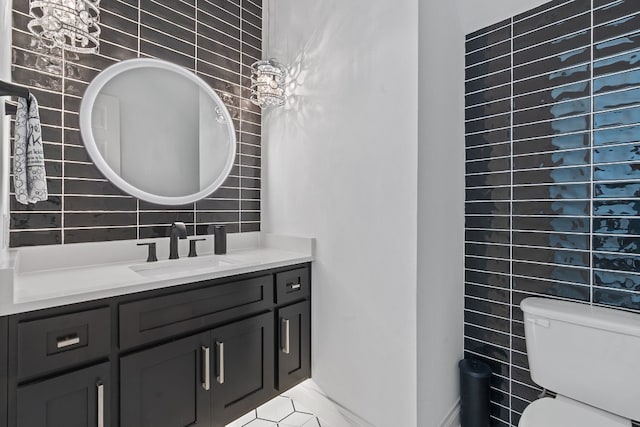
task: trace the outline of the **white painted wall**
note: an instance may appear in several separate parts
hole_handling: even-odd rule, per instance
[[[263,128],[263,229],[279,233],[317,237],[317,259],[313,267],[313,378],[327,395],[372,424],[379,427],[416,425],[416,314],[417,92],[417,2],[413,0],[323,0],[270,0],[266,22],[271,28],[269,55],[292,67],[295,78],[288,107],[267,113]]]
[[[464,42],[466,34],[547,2],[538,0],[465,0],[445,1],[419,0],[419,113],[418,254],[417,316],[418,380],[418,427],[443,426],[448,417],[455,409],[459,394],[457,361],[463,356],[463,325],[464,181]]]

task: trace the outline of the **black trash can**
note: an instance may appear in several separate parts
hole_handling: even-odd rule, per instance
[[[486,363],[473,359],[464,359],[459,362],[460,378],[460,411],[461,427],[490,427],[489,405],[490,401],[490,389],[491,369]]]

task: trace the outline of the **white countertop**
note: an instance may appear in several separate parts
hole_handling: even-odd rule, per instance
[[[180,241],[181,260],[167,260],[168,239],[158,239],[158,262],[145,263],[147,247],[136,247],[137,241],[125,241],[23,248],[11,250],[0,265],[0,316],[156,289],[270,269],[312,261],[314,253],[314,239],[275,235],[264,233],[243,233],[228,235],[228,251],[226,255],[213,255],[212,235],[204,242],[200,242],[198,258],[187,258],[188,241]]]

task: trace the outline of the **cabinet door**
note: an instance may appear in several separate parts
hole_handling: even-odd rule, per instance
[[[211,403],[207,380],[206,354],[210,344],[210,333],[204,333],[168,343],[121,358],[120,371],[120,393],[121,427],[183,427],[197,425],[210,426]]]
[[[17,427],[110,427],[110,406],[109,398],[111,391],[109,385],[110,371],[108,362],[96,366],[76,371],[52,379],[17,388]]]
[[[244,414],[274,396],[274,350],[273,313],[266,313],[213,330],[212,377],[214,427],[222,426]]]
[[[310,320],[310,301],[304,301],[293,305],[279,309],[278,314],[279,347],[278,352],[278,390],[281,392],[287,390],[303,380],[310,377],[310,335],[311,331]]]

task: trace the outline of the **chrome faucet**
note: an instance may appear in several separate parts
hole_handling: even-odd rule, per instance
[[[169,259],[179,259],[178,248],[178,239],[187,239],[187,232],[185,224],[182,222],[175,222],[171,225],[170,238],[170,252]]]

